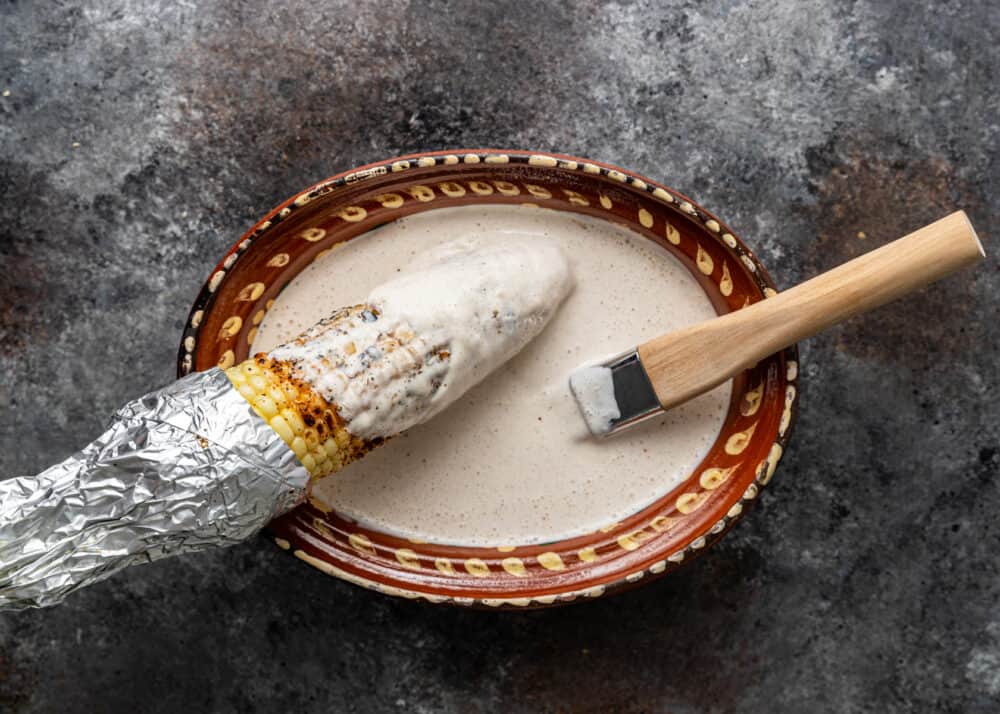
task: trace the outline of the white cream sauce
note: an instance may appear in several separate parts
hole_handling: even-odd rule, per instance
[[[500,246],[516,241],[549,239],[564,249],[576,285],[548,326],[521,352],[431,420],[413,428],[318,484],[314,494],[344,515],[384,531],[425,541],[485,546],[547,542],[590,532],[626,517],[672,490],[691,473],[716,439],[725,418],[732,386],[728,383],[641,426],[603,441],[591,437],[568,387],[568,376],[581,362],[621,352],[653,336],[715,316],[711,303],[690,274],[666,251],[626,229],[604,221],[542,209],[502,206],[439,209],[407,217],[352,241],[311,265],[284,290],[261,324],[253,348],[266,352],[326,317],[338,307],[360,303],[371,290],[428,259],[427,252],[449,241],[473,236],[477,243]]]
[[[365,439],[393,436],[437,414],[515,354],[542,330],[572,287],[569,265],[558,244],[549,239],[515,237],[500,241],[472,234],[429,250],[399,275],[371,291],[364,303],[372,309],[351,320],[316,324],[297,339],[270,351],[272,357],[294,362],[299,374],[337,408],[352,434]]]

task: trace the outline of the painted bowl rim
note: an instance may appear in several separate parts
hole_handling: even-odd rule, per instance
[[[721,220],[684,194],[634,172],[615,165],[553,152],[503,149],[452,149],[408,154],[355,167],[318,182],[295,194],[267,213],[234,243],[209,275],[191,307],[178,353],[178,375],[182,376],[192,371],[192,355],[202,316],[212,308],[217,288],[228,271],[259,237],[314,199],[338,188],[376,176],[442,164],[471,163],[519,163],[542,167],[556,167],[603,175],[636,189],[644,190],[665,203],[674,203],[709,236],[713,235],[747,266],[763,299],[776,292],[774,281],[754,253]],[[704,532],[688,541],[680,550],[667,554],[661,552],[655,561],[598,586],[530,597],[479,597],[441,596],[417,589],[400,588],[342,570],[296,547],[293,551],[296,556],[319,570],[356,584],[388,594],[435,603],[510,609],[520,609],[564,604],[586,598],[622,591],[672,571],[714,545],[742,516],[746,508],[770,480],[792,433],[797,414],[798,348],[794,345],[775,354],[788,367],[784,382],[794,385],[785,405],[784,426],[776,435],[768,460],[759,464],[754,480],[719,521],[704,523]],[[292,551],[291,543],[276,533],[273,524],[267,528],[280,548]]]

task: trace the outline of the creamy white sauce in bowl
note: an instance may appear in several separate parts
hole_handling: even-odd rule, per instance
[[[266,352],[343,306],[362,302],[371,290],[422,260],[433,247],[468,235],[488,244],[546,238],[560,245],[570,262],[576,286],[545,330],[519,354],[444,411],[317,485],[314,495],[345,516],[378,530],[423,541],[471,546],[498,546],[550,542],[588,533],[621,520],[668,493],[688,477],[713,444],[725,420],[732,388],[728,383],[642,427],[606,441],[591,438],[568,388],[568,373],[582,361],[627,349],[654,335],[707,319],[716,314],[708,298],[686,269],[664,249],[622,227],[601,220],[548,210],[503,205],[432,210],[404,218],[346,243],[307,268],[282,292],[260,326],[251,349]]]

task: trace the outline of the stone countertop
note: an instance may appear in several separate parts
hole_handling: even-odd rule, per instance
[[[323,177],[372,160],[425,149],[489,146],[563,151],[627,166],[687,193],[728,219],[785,287],[963,207],[995,255],[992,228],[999,224],[1000,6],[992,0],[917,4],[905,0],[633,3],[275,2],[263,8],[237,2],[100,2],[3,3],[0,23],[0,475],[35,473],[90,441],[121,402],[171,380],[182,320],[212,264],[254,219],[295,191]],[[561,609],[516,613],[446,609],[379,596],[324,576],[259,539],[239,547],[134,568],[44,611],[0,615],[0,710],[16,712],[536,711],[653,712],[996,711],[1000,700],[1000,455],[999,266],[994,254],[985,264],[804,344],[801,416],[789,452],[759,504],[723,543],[678,573],[627,594]]]

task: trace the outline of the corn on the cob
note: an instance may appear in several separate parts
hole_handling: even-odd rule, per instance
[[[326,476],[339,470],[385,441],[383,437],[363,439],[351,434],[338,405],[327,400],[304,373],[303,359],[280,359],[263,352],[224,371],[240,393],[292,450],[314,479]],[[301,347],[328,336],[335,337],[327,342],[339,347],[335,352],[325,351],[312,357],[313,366],[346,384],[349,378],[345,373],[350,362],[363,364],[364,375],[354,374],[357,389],[375,389],[393,379],[403,379],[425,367],[428,362],[447,362],[449,355],[445,349],[431,349],[411,330],[387,328],[373,333],[370,326],[379,320],[380,312],[375,306],[362,304],[340,310],[276,352],[280,354],[288,353],[288,347]],[[359,360],[357,356],[359,346],[370,353]]]
[[[339,470],[385,440],[433,416],[518,351],[541,330],[572,287],[568,264],[556,244],[537,239],[507,239],[491,246],[463,240],[444,245],[428,256],[429,264],[375,288],[365,303],[342,309],[293,340],[227,370],[228,378],[259,414],[288,445],[313,477],[322,477]]]

